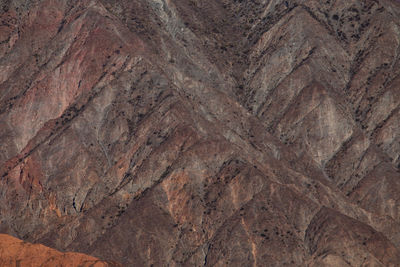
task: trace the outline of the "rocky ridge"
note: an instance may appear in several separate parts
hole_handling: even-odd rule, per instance
[[[78,253],[62,253],[38,244],[30,244],[10,236],[4,234],[0,234],[0,263],[2,267],[21,266],[40,266],[45,267],[58,266],[73,267],[71,266],[94,267],[102,267],[121,266],[116,263],[101,261],[93,257]]]
[[[395,1],[316,1],[193,1],[116,1],[100,0],[86,1],[44,0],[40,1],[1,1],[0,62],[0,231],[62,250],[73,250],[120,262],[126,265],[219,266],[231,265],[276,266],[286,265],[333,266],[395,266],[400,262],[399,171],[400,131],[399,94],[400,4]]]

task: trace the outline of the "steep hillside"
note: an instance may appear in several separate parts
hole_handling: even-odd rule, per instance
[[[306,1],[254,0],[250,1],[172,0],[77,0],[42,0],[32,1],[0,0],[0,232],[64,251],[77,251],[130,266],[348,266],[398,266],[400,262],[400,4],[393,0],[312,0]]]

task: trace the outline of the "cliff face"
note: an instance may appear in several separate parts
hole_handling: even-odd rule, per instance
[[[400,109],[400,3],[391,0],[361,1],[274,0],[238,1],[185,0],[87,1],[42,0],[38,1],[1,1],[0,56],[0,232],[62,250],[77,251],[130,266],[164,265],[179,266],[304,266],[397,266],[400,262]]]

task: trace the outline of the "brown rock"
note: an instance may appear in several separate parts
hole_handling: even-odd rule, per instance
[[[94,0],[88,1],[40,0],[36,1],[1,1],[0,18],[0,231],[31,242],[40,243],[63,251],[72,250],[120,262],[128,266],[250,266],[320,266],[399,265],[400,227],[399,205],[400,185],[399,83],[400,65],[400,3],[390,0],[365,1],[269,0],[243,1],[180,0],[160,1]]]

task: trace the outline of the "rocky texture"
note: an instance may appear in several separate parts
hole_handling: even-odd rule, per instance
[[[93,257],[78,253],[62,253],[39,244],[32,244],[24,242],[18,239],[4,234],[0,234],[0,264],[5,267],[18,266],[67,266],[98,267],[121,266],[116,263],[101,261]]]
[[[400,3],[388,0],[364,1],[279,1],[211,1],[207,0],[129,1],[95,0],[89,1],[43,0],[39,1],[1,1],[0,62],[0,231],[62,250],[79,251],[132,266],[241,266],[322,266],[395,266],[400,263],[399,170],[400,158],[399,103],[400,75]]]

